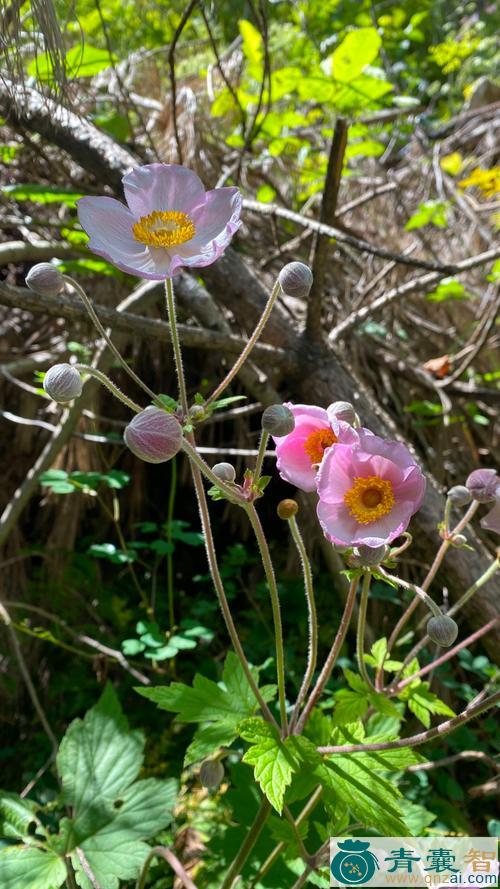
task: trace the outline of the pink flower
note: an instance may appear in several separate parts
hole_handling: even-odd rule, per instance
[[[500,534],[500,486],[497,490],[497,498],[495,504],[491,510],[481,519],[480,523],[481,527],[494,532]]]
[[[358,444],[351,445],[339,444],[327,451],[321,465],[318,476],[318,492],[320,500],[317,511],[321,525],[328,539],[341,546],[361,546],[377,547],[395,540],[407,527],[411,517],[420,508],[425,492],[425,478],[406,447],[398,442],[385,440],[361,428],[358,432]]]
[[[312,405],[296,405],[287,402],[285,406],[294,414],[295,427],[289,435],[273,438],[276,444],[277,468],[283,479],[305,491],[312,491],[316,490],[317,470],[325,452],[338,442],[349,444],[357,441],[357,432],[346,423],[337,419],[329,410]]]
[[[220,257],[240,225],[241,195],[236,187],[219,188],[206,192],[199,177],[192,171],[181,166],[156,163],[135,168],[123,177],[124,192],[128,207],[111,197],[86,197],[78,201],[79,222],[90,237],[89,248],[124,271],[140,277],[157,280],[173,277],[183,266],[198,267],[210,265]]]

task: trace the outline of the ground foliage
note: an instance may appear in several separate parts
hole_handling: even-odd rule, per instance
[[[283,741],[256,713],[255,701],[227,641],[212,590],[184,461],[147,469],[122,451],[124,412],[104,395],[95,398],[53,468],[41,476],[37,494],[4,548],[1,591],[50,725],[61,745],[54,765],[50,738],[35,718],[13,651],[1,654],[2,766],[0,884],[7,889],[54,889],[68,879],[64,856],[69,856],[80,889],[91,887],[79,850],[102,888],[132,887],[151,843],[171,845],[201,889],[216,889],[264,795],[273,810],[244,873],[245,887],[291,887],[303,870],[299,845],[315,850],[332,834],[498,833],[489,784],[498,751],[498,722],[492,713],[416,753],[410,749],[319,758],[316,745],[383,741],[414,733],[461,710],[498,674],[491,653],[478,642],[432,673],[432,683],[415,680],[395,700],[374,695],[355,671],[352,638],[344,650],[322,709],[315,712],[304,737]],[[336,210],[330,222],[342,233],[414,259],[448,264],[493,248],[498,224],[499,165],[494,104],[500,97],[494,4],[365,0],[197,4],[79,0],[76,4],[1,3],[1,16],[9,38],[1,60],[4,79],[25,84],[77,111],[144,162],[156,159],[193,165],[207,184],[237,183],[258,208],[248,208],[237,247],[267,284],[289,258],[313,259],[316,239],[306,220],[319,218],[332,138],[339,115],[349,122]],[[461,482],[472,467],[498,463],[498,364],[496,360],[499,259],[462,275],[451,272],[417,288],[409,298],[356,318],[355,312],[418,273],[390,258],[363,252],[340,239],[330,244],[324,279],[323,323],[326,332],[355,313],[350,336],[341,342],[339,354],[412,442],[444,487]],[[114,307],[134,286],[133,280],[82,249],[86,240],[77,224],[74,200],[103,186],[62,149],[7,119],[5,108],[0,130],[2,185],[0,264],[3,281],[21,285],[34,257],[29,245],[49,240],[63,270],[79,277],[98,302]],[[55,356],[91,357],[96,341],[86,322],[61,320],[21,308],[2,308],[3,505],[28,471],[57,413],[43,397],[40,374]],[[215,503],[216,535],[227,593],[263,695],[274,706],[271,613],[254,546],[241,520],[224,503]],[[273,506],[290,488],[273,477],[262,507],[271,535],[282,600],[290,697],[300,688],[307,626],[299,564],[285,547]],[[232,393],[247,398],[207,425],[202,443],[223,460],[229,448],[254,449],[258,430],[256,397],[241,382]],[[341,614],[346,581],[323,550],[312,520],[307,535],[316,570],[321,649],[327,652]],[[377,580],[370,600],[371,668],[384,662],[387,637],[401,612],[401,592]],[[130,362],[157,392],[175,392],[173,368],[164,343],[137,340],[127,347]],[[210,392],[225,356],[194,349],[186,354],[192,392]],[[199,782],[200,761],[223,747],[225,775],[219,789],[207,790]],[[287,804],[295,819],[318,783],[323,798],[295,832],[280,815]],[[458,756],[476,750],[484,758],[430,770],[418,769],[425,761]],[[160,859],[149,871],[148,888],[167,889],[175,883]],[[302,323],[307,307],[290,299],[284,309]],[[265,211],[274,207],[302,214],[304,224]],[[181,303],[182,322],[197,326],[189,303]],[[278,842],[282,853],[269,870],[262,866]],[[284,381],[279,392],[293,399],[295,386]],[[308,878],[311,885],[329,885],[320,872]],[[7,252],[20,240],[26,246],[14,258]]]

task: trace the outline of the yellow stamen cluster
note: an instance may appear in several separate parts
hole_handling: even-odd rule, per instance
[[[348,506],[350,514],[361,524],[368,524],[382,517],[390,512],[395,502],[392,483],[388,480],[376,476],[364,477],[355,477],[353,486],[344,494],[344,502]]]
[[[312,465],[321,463],[325,449],[337,442],[337,438],[331,429],[318,429],[309,435],[305,441],[304,446],[304,450],[309,457]]]
[[[192,239],[196,233],[196,229],[190,217],[185,213],[178,211],[155,211],[142,217],[132,227],[134,238],[138,241],[150,247],[165,248],[176,246]]]

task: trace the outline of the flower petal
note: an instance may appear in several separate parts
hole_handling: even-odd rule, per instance
[[[160,279],[165,277],[167,273],[163,270],[165,266],[169,267],[169,258],[162,256],[154,259],[151,251],[133,237],[132,226],[135,220],[131,213],[121,202],[109,197],[84,197],[77,202],[78,217],[82,226],[89,236],[89,249],[108,260],[121,269],[131,274],[147,278]],[[163,254],[164,250],[155,252]]]
[[[480,521],[481,527],[500,534],[500,498],[492,508]]]
[[[126,201],[131,211],[136,218],[147,215],[154,211],[179,211],[191,214],[205,202],[205,192],[202,182],[195,172],[181,165],[156,163],[135,168],[122,179]]]
[[[295,430],[287,436],[282,437],[276,448],[277,468],[283,479],[305,491],[315,491],[317,471],[312,467],[310,459],[303,448],[309,432],[307,429],[305,434],[300,434]]]

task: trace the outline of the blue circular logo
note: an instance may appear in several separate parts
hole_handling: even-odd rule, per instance
[[[331,861],[331,875],[340,883],[348,885],[362,884],[368,882],[373,876],[379,867],[377,858],[369,849],[369,842],[352,840],[347,840],[338,844],[339,851]]]

